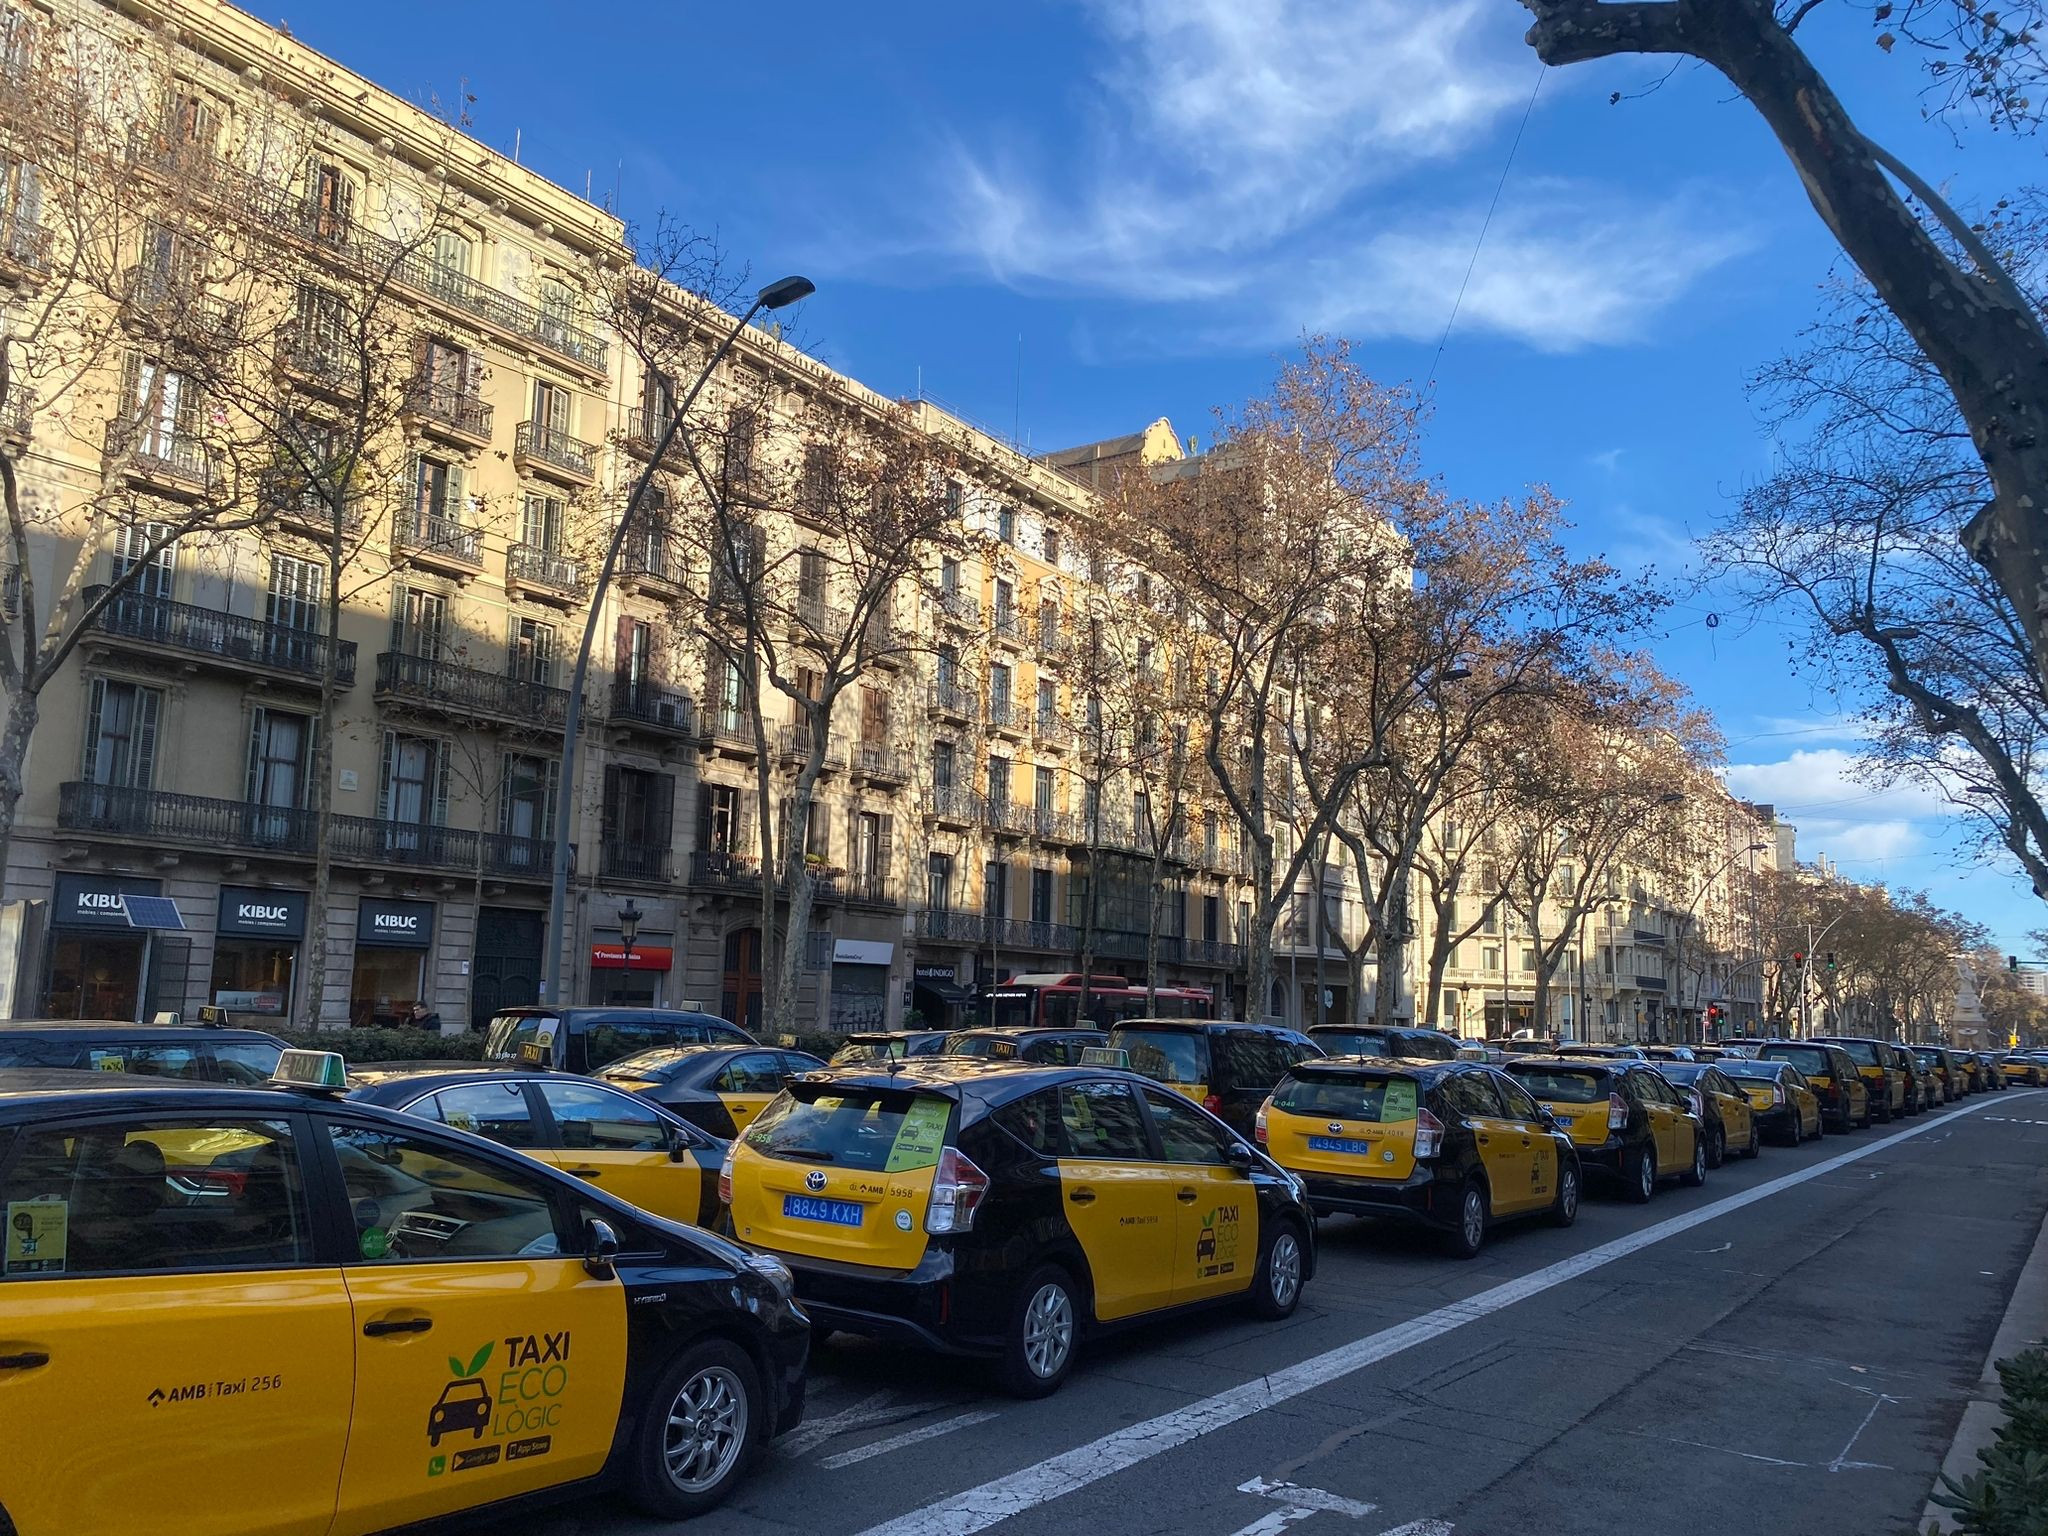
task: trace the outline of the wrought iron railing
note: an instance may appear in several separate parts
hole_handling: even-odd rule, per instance
[[[487,440],[492,434],[495,409],[473,392],[424,377],[416,377],[407,384],[405,395],[405,409],[412,414],[441,424],[465,435]]]
[[[656,847],[637,839],[610,837],[601,842],[600,874],[605,877],[664,882],[670,878],[671,850],[665,846]]]
[[[931,685],[930,700],[931,708],[937,712],[971,722],[979,718],[978,698],[973,690],[955,683],[936,682]]]
[[[980,624],[982,608],[979,597],[963,589],[940,587],[935,594],[935,599],[941,615],[957,623],[972,626]]]
[[[480,569],[482,565],[482,546],[480,532],[449,517],[419,511],[409,517],[402,512],[394,520],[394,543],[402,548],[434,554]]]
[[[93,620],[91,631],[229,662],[264,667],[316,679],[322,675],[331,643],[327,636],[130,591],[116,596]],[[334,647],[337,686],[351,687],[355,679],[357,643],[343,640]],[[106,585],[87,587],[82,595],[88,605],[107,593]]]
[[[714,848],[694,850],[690,857],[689,884],[713,889],[758,891],[760,887],[759,858]]]
[[[509,579],[530,585],[544,586],[567,593],[576,593],[582,589],[581,567],[578,561],[551,549],[523,542],[508,545],[507,570]]]
[[[560,430],[529,419],[518,424],[515,436],[515,455],[548,465],[580,479],[594,479],[595,447]]]
[[[695,719],[693,702],[686,693],[657,686],[645,680],[624,677],[613,680],[610,717],[615,720],[625,720],[686,736],[695,736]]]
[[[384,652],[377,657],[376,688],[378,695],[418,705],[429,705],[454,714],[497,716],[546,730],[560,730],[566,722],[568,690],[514,676],[402,652]]]
[[[918,925],[920,937],[937,941],[979,945],[987,942],[989,929],[986,919],[979,913],[927,908],[920,913]]]

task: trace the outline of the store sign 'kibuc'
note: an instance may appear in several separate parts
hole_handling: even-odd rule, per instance
[[[432,903],[364,898],[359,905],[357,943],[361,945],[406,948],[426,948],[431,946],[434,910]]]
[[[222,935],[299,939],[304,937],[309,900],[308,892],[225,886],[220,892],[217,931]]]

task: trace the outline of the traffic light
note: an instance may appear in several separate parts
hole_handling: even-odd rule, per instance
[[[1792,956],[1792,960],[1795,966],[1803,966],[1808,958],[1803,950],[1795,950]]]
[[[2017,972],[2019,968],[2019,958],[2015,955],[2008,955],[2008,967],[2009,971]]]
[[[1825,967],[1827,971],[1833,972],[1837,969],[1836,958],[1834,952],[1827,952],[1825,956]]]

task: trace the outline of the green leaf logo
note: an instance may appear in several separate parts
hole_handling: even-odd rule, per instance
[[[493,1345],[492,1341],[487,1341],[470,1363],[469,1368],[464,1374],[469,1377],[474,1377],[480,1374],[492,1353]]]
[[[448,1360],[450,1376],[456,1378],[461,1378],[467,1375],[463,1368],[461,1361],[451,1356]]]

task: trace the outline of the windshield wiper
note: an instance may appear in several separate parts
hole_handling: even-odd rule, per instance
[[[836,1163],[836,1155],[829,1152],[814,1149],[793,1147],[778,1147],[772,1149],[773,1155],[793,1159],[829,1163]]]

